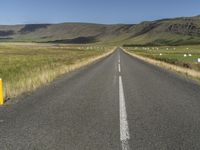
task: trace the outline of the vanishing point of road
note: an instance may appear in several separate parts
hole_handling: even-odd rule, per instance
[[[200,86],[194,82],[190,80],[165,70],[146,63],[126,54],[119,48],[113,54],[90,65],[59,78],[52,83],[24,97],[14,104],[9,104],[0,108],[0,150],[200,150]]]

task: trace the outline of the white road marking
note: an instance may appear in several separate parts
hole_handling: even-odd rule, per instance
[[[127,114],[126,109],[125,100],[123,87],[122,78],[123,77],[119,76],[119,97],[120,113],[120,138],[122,146],[122,150],[128,150],[130,149],[128,141],[130,139],[129,130],[127,118]]]
[[[118,54],[118,63],[120,63],[120,54]]]
[[[118,66],[118,71],[121,72],[121,67],[119,63]]]
[[[118,62],[120,65],[121,60],[120,53],[118,50]]]

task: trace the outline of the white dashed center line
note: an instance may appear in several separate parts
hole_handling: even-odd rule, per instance
[[[121,67],[119,63],[118,66],[118,71],[121,72]]]
[[[120,74],[119,79],[119,104],[120,112],[119,110],[120,114],[120,139],[122,147],[122,150],[130,150],[129,143],[128,143],[130,138],[129,131],[128,123],[127,118],[126,106],[125,101],[124,91],[123,86],[122,77]],[[118,66],[119,72],[121,72],[121,68],[120,64],[119,62]],[[120,63],[120,56],[119,57],[119,61]]]

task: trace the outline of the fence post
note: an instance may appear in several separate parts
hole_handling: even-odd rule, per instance
[[[3,94],[3,90],[2,79],[0,77],[0,105],[3,105],[4,103]]]

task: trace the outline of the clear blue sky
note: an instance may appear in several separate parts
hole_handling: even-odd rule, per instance
[[[164,18],[184,16],[191,16],[200,15],[200,0],[2,0],[0,4],[0,24],[11,24],[34,23],[48,23],[71,22],[83,22],[104,23],[108,24],[115,23],[138,23],[145,20],[152,20]]]

